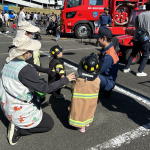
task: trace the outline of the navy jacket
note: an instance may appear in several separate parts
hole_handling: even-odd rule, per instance
[[[105,49],[102,49],[99,59],[102,63],[101,75],[103,75],[106,79],[107,81],[111,81],[110,89],[111,87],[112,89],[112,84],[115,85],[115,81],[117,77],[117,75],[119,64],[119,59],[117,54],[116,51],[115,51],[113,46],[112,43]],[[110,82],[108,82],[107,88],[109,88],[109,84]]]
[[[103,13],[103,14],[99,16],[98,27],[101,25],[102,26],[106,26],[108,23],[110,25],[112,23],[112,19],[110,15],[105,13]]]

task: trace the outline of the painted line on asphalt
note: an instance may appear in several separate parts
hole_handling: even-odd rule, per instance
[[[75,40],[79,42],[82,40],[74,39],[70,39],[66,38],[69,40],[64,40],[66,39],[62,40],[62,42],[67,41],[75,41]],[[44,43],[51,42],[55,42],[53,41],[55,38],[51,38],[52,40],[46,41],[42,41],[42,40],[40,41]],[[90,40],[86,39],[84,39],[85,42],[86,40],[86,42]],[[57,43],[61,42],[61,41],[60,39]],[[63,38],[62,37],[62,39],[63,39]],[[84,42],[83,41],[83,43],[84,43]]]
[[[80,50],[84,50],[88,49],[86,50],[91,49],[96,49],[94,47],[90,47],[88,48],[84,48],[72,49],[64,49],[63,52],[69,51]],[[50,51],[41,51],[46,53]]]
[[[77,71],[77,68],[67,63],[64,63],[65,66],[69,67],[73,70]]]
[[[0,57],[2,55],[8,55],[10,53],[0,53]]]
[[[97,150],[112,149],[120,147],[123,145],[130,144],[131,142],[132,141],[141,137],[148,135],[150,133],[150,129],[147,128],[150,128],[150,122],[149,124],[142,126],[141,126],[138,128],[129,132],[123,134],[116,137],[105,142],[101,144],[99,144],[93,147],[86,149],[87,150]]]
[[[56,37],[48,37],[44,36],[46,37],[40,37],[43,38],[47,38],[52,39],[56,39]],[[59,38],[62,39],[68,39],[66,38]]]
[[[7,37],[14,39],[12,37],[6,34],[2,34],[5,35]]]
[[[13,42],[0,42],[0,44],[4,44],[11,43]]]
[[[52,57],[50,55],[45,53],[47,51],[40,51],[40,53],[42,53],[48,57]]]
[[[114,86],[116,87],[114,89],[128,96],[130,96],[130,97],[135,99],[149,106],[150,106],[150,99],[148,99],[144,97],[139,94],[134,94],[136,93],[129,91],[131,90],[127,90],[118,86]]]

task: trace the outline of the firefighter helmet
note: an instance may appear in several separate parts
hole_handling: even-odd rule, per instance
[[[50,55],[53,57],[57,57],[58,54],[63,51],[63,49],[60,45],[57,45],[53,46],[50,50]]]
[[[96,54],[92,54],[89,56],[87,56],[82,59],[79,64],[78,71],[79,76],[90,81],[92,81],[96,79],[100,73],[102,64],[101,65],[101,61],[99,61]]]

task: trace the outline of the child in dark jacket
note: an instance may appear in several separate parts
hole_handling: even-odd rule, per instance
[[[59,80],[59,79],[64,77],[65,75],[66,77],[66,70],[65,72],[64,62],[61,60],[59,59],[62,58],[63,55],[62,50],[63,52],[63,48],[58,45],[55,45],[57,46],[53,46],[50,50],[51,59],[50,57],[50,59],[49,68],[53,68],[53,70],[51,71],[56,72],[56,74],[53,78],[49,77],[48,76],[48,81],[49,83],[53,83],[55,81]],[[58,98],[64,98],[64,96],[65,95],[61,94],[61,89],[58,89],[54,94],[55,97]]]

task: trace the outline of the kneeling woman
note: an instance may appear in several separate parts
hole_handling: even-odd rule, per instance
[[[9,56],[6,60],[6,64],[4,66],[2,70],[2,77],[0,81],[0,95],[1,107],[5,115],[10,122],[8,132],[8,140],[11,145],[15,145],[17,142],[20,136],[29,135],[35,133],[47,132],[53,128],[54,124],[53,119],[49,115],[42,111],[41,107],[41,103],[35,91],[43,93],[50,93],[55,91],[59,89],[70,81],[74,80],[75,77],[73,73],[53,83],[48,84],[47,82],[40,78],[37,72],[33,66],[25,62],[28,59],[32,56],[33,51],[41,48],[41,43],[35,40],[31,40],[28,36],[22,35],[15,38],[13,42],[14,48],[13,45],[9,52]]]

